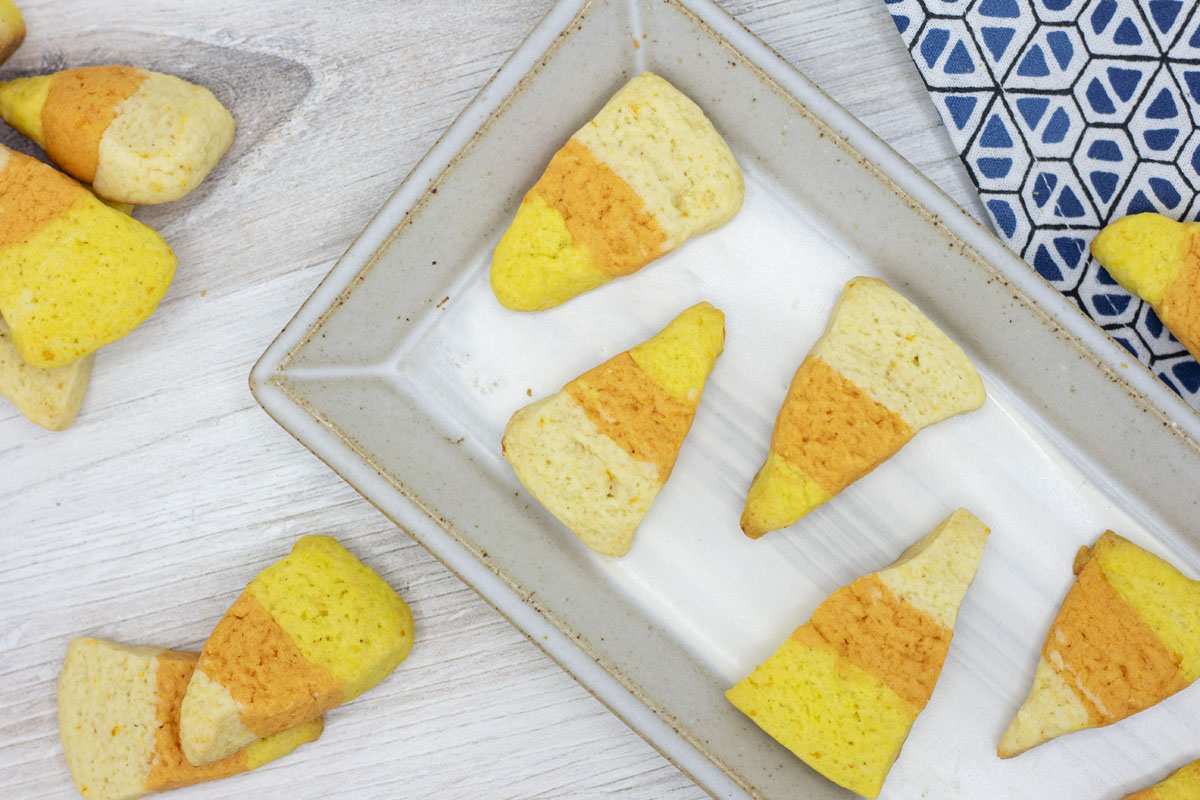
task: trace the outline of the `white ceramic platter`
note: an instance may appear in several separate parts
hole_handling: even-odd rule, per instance
[[[722,692],[758,664],[833,589],[885,564],[957,506],[969,507],[994,530],[979,573],[966,599],[944,673],[884,789],[883,798],[1114,798],[1200,753],[1200,696],[1188,691],[1118,726],[1066,737],[1012,761],[998,761],[993,749],[1029,685],[1042,639],[1068,585],[1075,551],[1110,527],[1196,573],[1200,567],[1200,419],[1145,370],[1122,363],[1123,351],[904,161],[723,12],[707,1],[564,2],[552,11],[417,167],[259,361],[250,380],[258,400],[281,424],[479,592],[617,713],[715,796],[847,797],[777,745],[725,701]],[[725,135],[746,174],[746,204],[734,221],[641,271],[547,312],[519,315],[497,305],[487,283],[491,248],[555,149],[628,79],[646,68],[660,73],[698,102]],[[843,283],[857,274],[878,275],[916,302],[966,349],[984,374],[990,398],[982,410],[921,432],[900,454],[790,529],[750,542],[737,529],[743,494],[765,454],[771,427],[793,371],[822,329]],[[521,489],[500,453],[500,434],[511,412],[658,330],[680,310],[705,298],[726,311],[727,343],[672,475],[624,560],[606,559],[587,550]]]

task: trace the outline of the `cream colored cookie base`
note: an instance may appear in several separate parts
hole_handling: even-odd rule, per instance
[[[40,368],[28,365],[17,351],[6,323],[0,317],[0,395],[8,399],[24,415],[33,422],[50,430],[62,431],[73,423],[86,391],[95,355],[90,354],[62,367]]]
[[[644,202],[664,233],[663,252],[673,249],[689,238],[714,229],[732,218],[741,206],[744,193],[743,176],[726,143],[701,110],[693,101],[656,74],[642,73],[619,90],[592,120],[583,126],[573,137],[622,178]]]
[[[1062,678],[1042,656],[1038,662],[1032,687],[1028,696],[1005,733],[997,751],[1001,758],[1010,758],[1053,738],[1085,728],[1090,724],[1086,708]]]
[[[661,487],[655,466],[636,460],[594,425],[580,406],[569,394],[561,391],[515,412],[506,428],[503,441],[504,452],[519,480],[533,496],[588,546],[606,555],[621,556],[628,552],[635,532]]]
[[[57,696],[59,729],[65,759],[77,790],[85,797],[107,800],[129,800],[145,795],[145,781],[150,771],[157,725],[156,670],[160,648],[120,646],[88,637],[71,641],[59,678]],[[113,726],[112,719],[126,720],[123,725]]]
[[[237,703],[225,686],[212,680],[200,669],[196,669],[193,673],[182,702],[180,713],[180,742],[184,755],[190,763],[198,766],[222,759],[247,746],[258,738],[242,724]]]
[[[959,413],[978,409],[986,399],[982,380],[964,352],[919,309],[879,279],[858,277],[849,282],[831,315],[828,328],[810,353],[829,365],[879,403],[895,413],[915,431]]]
[[[892,565],[879,571],[876,576],[898,597],[929,616],[948,629],[953,629],[961,602],[977,571],[988,536],[988,528],[966,509],[958,509],[930,533],[911,547]]]
[[[148,71],[145,80],[136,92],[118,106],[115,117],[100,140],[97,167],[93,187],[97,194],[109,199],[141,205],[167,202],[184,196],[200,183],[230,146],[236,129],[233,117],[209,90],[173,76]]]

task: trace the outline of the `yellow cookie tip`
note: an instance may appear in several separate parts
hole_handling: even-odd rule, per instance
[[[45,140],[41,114],[49,93],[52,76],[45,75],[11,80],[0,84],[0,117],[20,133],[30,138],[40,146],[44,146]]]
[[[742,530],[748,537],[758,539],[767,532],[788,527],[833,496],[808,477],[797,467],[774,452],[770,452],[766,462],[756,476],[750,488],[740,522]]]
[[[534,195],[522,202],[513,221],[494,251],[490,275],[492,290],[502,306],[517,311],[538,311],[556,306],[575,296],[608,282],[612,278],[596,266],[586,246],[575,242],[561,213],[552,207],[539,195]]]
[[[1121,218],[1102,229],[1091,243],[1091,253],[1119,284],[1156,307],[1162,304],[1167,288],[1182,268],[1184,256],[1194,236],[1195,226],[1178,222],[1157,213],[1147,212]]]
[[[701,302],[687,309],[655,336],[630,350],[630,356],[655,382],[675,398],[685,401],[694,408],[698,404],[707,378],[723,350],[724,342],[724,313],[707,302]]]

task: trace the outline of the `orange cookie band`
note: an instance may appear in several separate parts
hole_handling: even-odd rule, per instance
[[[76,181],[32,158],[11,152],[0,172],[0,248],[27,241],[48,224],[62,216],[67,209],[83,200],[87,196]]]
[[[136,92],[147,76],[143,70],[122,66],[105,66],[74,69],[56,73],[50,83],[49,92],[41,114],[47,154],[66,171],[86,182],[94,181],[98,165],[100,140],[115,117],[117,107]]]
[[[611,168],[596,159],[589,149],[574,139],[570,140],[555,154],[543,175],[528,193],[526,200],[535,195],[540,196],[563,216],[568,230],[576,244],[584,245],[590,251],[596,267],[611,277],[628,275],[660,255],[665,237],[658,224],[648,212],[644,202]]]
[[[1191,246],[1184,255],[1184,263],[1177,277],[1167,288],[1162,306],[1164,318],[1169,320],[1171,332],[1190,353],[1200,360],[1200,235],[1194,235],[1191,241]]]
[[[590,420],[603,432],[636,460],[656,465],[659,480],[665,482],[673,467],[679,448],[691,425],[695,407],[673,397],[647,374],[626,351],[580,376],[564,388],[582,407]]]
[[[834,494],[865,475],[900,449],[913,435],[912,429],[900,417],[870,397],[819,358],[810,355],[803,362],[793,378],[772,435],[771,450],[800,469],[805,475],[830,494]]]
[[[874,573],[858,579],[834,593],[816,609],[810,622],[791,635],[806,646],[835,652],[890,688],[920,711],[926,705],[940,674],[952,637],[952,632],[924,613],[896,596]]]
[[[257,736],[269,735],[305,722],[340,704],[342,699],[339,682],[329,670],[306,659],[292,639],[277,623],[250,591],[242,594],[218,624],[206,642],[204,663],[201,668],[205,675],[227,688],[238,705],[242,724]]]
[[[1190,683],[1180,670],[1178,660],[1149,626],[1116,592],[1105,577],[1098,560],[1091,557],[1077,571],[1077,581],[1068,594],[1045,642],[1042,654],[1072,690],[1086,709],[1093,726],[1108,725],[1146,708],[1186,687]]]
[[[157,656],[156,678],[157,720],[159,724],[155,731],[154,753],[146,783],[147,792],[161,792],[197,783],[219,779],[247,771],[250,767],[245,749],[222,760],[198,767],[192,765],[184,758],[179,739],[179,715],[182,699],[200,654],[191,652],[165,651]]]

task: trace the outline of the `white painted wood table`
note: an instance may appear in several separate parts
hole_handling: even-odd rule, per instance
[[[239,118],[239,134],[229,155],[197,193],[175,204],[136,212],[165,235],[179,255],[179,273],[159,311],[134,333],[100,353],[79,421],[65,434],[43,431],[0,402],[0,798],[65,798],[73,795],[57,738],[54,686],[67,641],[78,634],[195,650],[247,580],[307,532],[329,532],[358,553],[404,594],[416,617],[419,638],[411,657],[381,687],[329,714],[323,739],[256,773],[177,792],[183,798],[568,797],[695,798],[705,794],[585,691],[477,596],[267,417],[246,388],[249,368],[406,174],[544,14],[551,0],[352,2],[101,0],[23,0],[29,39],[0,75],[98,63],[128,63],[173,72],[209,85]],[[881,0],[727,0],[726,9],[855,114],[976,216],[981,209]]]

